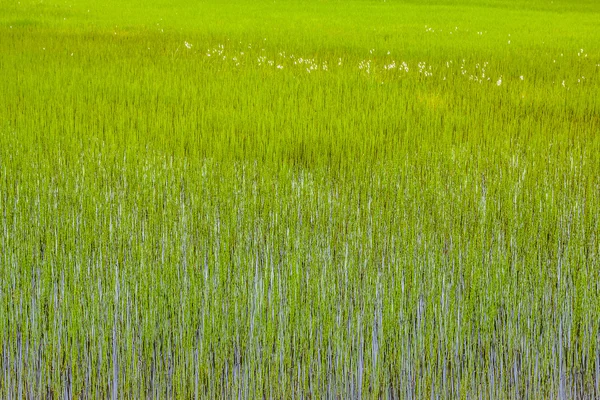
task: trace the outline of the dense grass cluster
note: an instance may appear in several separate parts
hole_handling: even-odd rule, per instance
[[[396,2],[361,1],[249,2],[215,3],[44,1],[0,2],[0,398],[589,398],[600,398],[600,5],[590,1],[523,1],[519,0]]]

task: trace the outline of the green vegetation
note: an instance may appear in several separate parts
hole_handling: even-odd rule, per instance
[[[1,0],[0,11],[0,398],[447,398],[600,398],[600,2],[579,0],[302,1],[192,2],[177,1]]]

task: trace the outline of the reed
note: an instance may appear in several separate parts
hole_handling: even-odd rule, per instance
[[[0,198],[0,398],[560,398],[600,398],[600,134],[600,54],[599,5],[590,1],[553,2],[516,0],[397,2],[355,1],[150,2],[23,1],[0,5]]]

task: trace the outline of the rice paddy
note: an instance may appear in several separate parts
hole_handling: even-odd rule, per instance
[[[162,1],[20,0],[0,3],[0,398],[214,398],[557,399],[600,398],[600,4],[587,0],[331,1]]]

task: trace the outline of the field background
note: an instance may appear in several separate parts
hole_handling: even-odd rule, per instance
[[[600,398],[600,4],[596,1],[489,0],[431,1],[48,1],[0,1],[0,398],[31,398]]]

